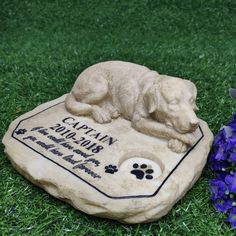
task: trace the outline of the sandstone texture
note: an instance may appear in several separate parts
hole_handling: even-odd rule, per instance
[[[65,95],[57,99],[41,105],[13,121],[3,139],[7,156],[16,170],[33,183],[57,198],[67,202],[77,209],[89,214],[101,217],[110,218],[127,223],[141,223],[154,221],[167,214],[176,202],[181,199],[199,178],[206,162],[213,138],[212,134],[205,121],[200,120],[200,126],[196,131],[197,140],[185,153],[178,153],[171,151],[168,147],[168,140],[146,135],[132,128],[129,121],[120,117],[107,124],[99,124],[90,117],[72,115],[65,108]]]

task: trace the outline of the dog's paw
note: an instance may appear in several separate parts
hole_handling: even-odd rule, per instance
[[[107,123],[111,122],[112,119],[111,118],[110,113],[103,109],[98,106],[93,105],[95,106],[92,107],[92,116],[95,121],[99,123]]]
[[[186,144],[182,142],[177,139],[170,139],[168,143],[168,146],[173,152],[180,153],[186,152],[188,148]]]
[[[114,119],[118,118],[120,115],[120,113],[116,110],[115,110],[111,113],[111,117]]]
[[[187,145],[192,146],[197,140],[197,136],[195,132],[191,133],[183,134],[181,134],[180,140]]]

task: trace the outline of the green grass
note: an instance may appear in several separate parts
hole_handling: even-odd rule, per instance
[[[198,95],[199,117],[207,121],[214,135],[236,110],[236,102],[230,99],[228,95],[228,88],[236,85],[236,2],[227,0],[217,1],[189,0],[173,1],[169,0],[155,1],[148,0],[140,1],[114,0],[78,1],[0,0],[0,117],[0,135],[3,136],[9,125],[15,118],[42,103],[56,98],[70,90],[78,74],[87,67],[97,62],[109,60],[123,60],[145,65],[163,74],[173,75],[192,80],[198,87]],[[126,225],[110,220],[89,216],[54,198],[25,179],[13,169],[4,153],[4,148],[1,143],[0,174],[0,235],[94,235],[98,236],[107,235],[140,235],[144,236],[159,235],[167,236],[178,235],[236,235],[224,222],[225,216],[217,213],[209,199],[208,180],[212,175],[207,165],[201,177],[190,192],[175,206],[169,214],[158,221],[153,223],[137,225]]]

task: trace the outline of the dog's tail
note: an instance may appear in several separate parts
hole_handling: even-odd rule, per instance
[[[78,116],[81,115],[90,115],[92,111],[92,106],[88,104],[77,101],[73,93],[68,93],[65,99],[65,106],[68,111],[74,115]]]

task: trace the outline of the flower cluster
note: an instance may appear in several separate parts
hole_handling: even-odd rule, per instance
[[[230,214],[227,220],[230,224],[232,228],[236,229],[236,113],[232,119],[230,123],[222,128],[216,136],[214,140],[210,156],[210,164],[211,168],[216,175],[216,178],[210,180],[210,184],[211,198],[213,201],[215,208],[220,212]]]

